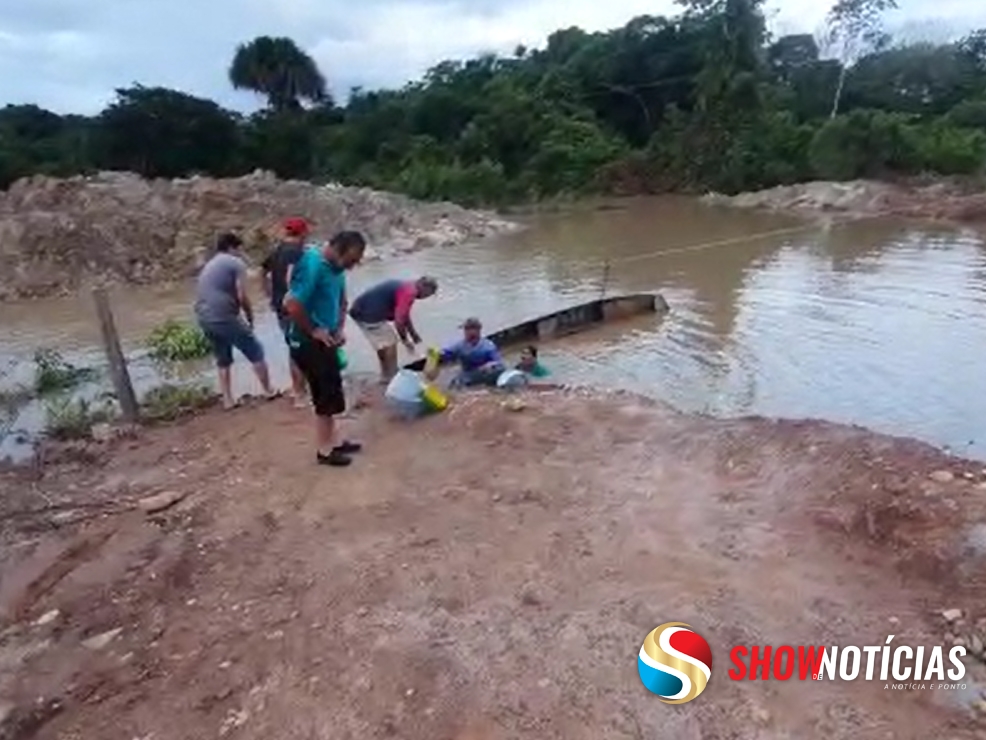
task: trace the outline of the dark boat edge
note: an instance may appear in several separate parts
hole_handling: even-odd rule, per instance
[[[597,299],[522,322],[486,336],[499,347],[503,348],[522,343],[533,343],[578,332],[588,327],[647,313],[667,313],[670,307],[660,293],[638,293]],[[404,369],[419,372],[424,369],[426,359],[422,358],[403,365]]]

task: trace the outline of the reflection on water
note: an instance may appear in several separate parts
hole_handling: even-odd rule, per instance
[[[876,220],[858,223],[822,222],[803,231],[757,237],[799,225],[789,218],[706,207],[683,197],[623,200],[616,209],[581,208],[575,211],[530,217],[530,230],[498,241],[431,251],[365,266],[351,275],[351,293],[383,277],[433,273],[441,283],[439,296],[417,305],[415,318],[427,342],[450,340],[465,315],[481,315],[489,331],[609,292],[661,291],[673,309],[669,317],[637,319],[551,344],[543,349],[544,360],[560,379],[631,388],[667,400],[679,408],[723,415],[755,414],[826,418],[922,439],[986,458],[986,383],[978,369],[986,334],[986,254],[982,232]],[[30,376],[29,356],[37,346],[57,346],[71,359],[98,363],[98,331],[88,295],[73,299],[0,306],[4,329],[0,341],[0,371],[5,358],[14,364],[8,382]],[[168,291],[120,289],[112,297],[120,330],[134,357],[133,371],[139,391],[160,383],[160,369],[139,353],[141,338],[165,318],[189,319],[189,285]],[[286,352],[271,315],[260,316],[259,328],[278,380],[286,386]],[[370,348],[354,328],[347,348],[354,371],[373,371],[374,361]],[[711,249],[648,257],[651,253],[741,237],[752,239]],[[22,413],[15,426],[37,427],[41,412],[37,406]],[[237,363],[237,382],[241,391],[253,389],[249,368]],[[209,374],[208,362],[187,371]]]

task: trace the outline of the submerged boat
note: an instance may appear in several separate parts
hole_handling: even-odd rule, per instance
[[[502,329],[486,336],[502,349],[521,343],[532,343],[576,333],[601,324],[648,313],[665,313],[670,309],[661,294],[640,293],[603,298],[567,308]],[[423,371],[426,359],[422,358],[404,365],[405,369],[418,372]]]

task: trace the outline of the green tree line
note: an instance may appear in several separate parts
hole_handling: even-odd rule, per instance
[[[760,0],[689,0],[676,17],[638,17],[614,31],[592,33],[573,27],[553,32],[544,48],[437,64],[421,79],[396,90],[353,90],[344,106],[333,102],[317,64],[289,39],[261,37],[239,47],[227,72],[231,85],[263,95],[267,105],[248,117],[226,110],[214,102],[166,88],[138,86],[117,90],[115,100],[97,116],[59,115],[32,105],[10,105],[0,110],[0,188],[30,174],[67,175],[103,169],[129,170],[148,177],[231,176],[262,168],[284,177],[363,184],[429,199],[451,199],[470,204],[498,204],[587,192],[738,191],[819,178],[888,177],[918,173],[975,174],[986,162],[986,28],[948,44],[896,44],[882,32],[881,15],[895,0],[839,0],[831,10],[822,47],[813,35],[769,36]]]

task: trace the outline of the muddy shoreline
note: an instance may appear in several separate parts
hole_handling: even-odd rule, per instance
[[[981,183],[954,180],[885,182],[868,180],[841,182],[816,181],[729,196],[714,193],[704,196],[703,201],[711,205],[806,214],[831,213],[860,218],[889,216],[910,219],[964,223],[986,223],[986,192]]]
[[[986,471],[980,463],[953,458],[925,444],[824,422],[692,417],[626,393],[567,390],[523,395],[524,409],[510,410],[497,395],[463,395],[447,413],[408,426],[389,421],[374,400],[348,423],[367,451],[345,472],[311,464],[308,417],[288,404],[269,404],[228,414],[212,411],[49,459],[43,468],[5,472],[0,478],[3,573],[0,589],[0,728],[10,736],[242,737],[399,737],[425,739],[690,737],[979,738],[984,728],[980,697],[986,666],[968,655],[964,691],[887,691],[875,682],[733,682],[726,677],[730,644],[881,644],[889,633],[900,644],[974,643],[986,612],[986,582],[976,533],[986,515]],[[699,700],[670,709],[642,688],[634,664],[640,642],[650,629],[669,620],[690,623],[713,647],[713,679]]]

